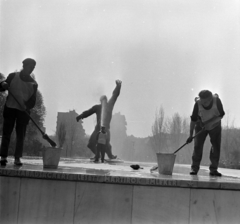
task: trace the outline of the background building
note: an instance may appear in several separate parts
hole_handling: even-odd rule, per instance
[[[81,121],[77,122],[76,118],[78,115],[75,110],[70,111],[68,112],[58,112],[57,118],[56,137],[58,142],[58,146],[61,140],[59,137],[60,135],[63,139],[62,154],[63,157],[87,157],[91,156],[91,154],[90,150],[86,147],[87,145],[88,137],[86,134]],[[62,137],[61,135],[62,132]]]

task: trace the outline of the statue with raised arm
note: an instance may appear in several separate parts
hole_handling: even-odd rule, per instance
[[[112,147],[110,143],[110,125],[112,117],[112,112],[117,99],[120,94],[121,86],[122,82],[120,80],[116,80],[116,86],[113,91],[111,98],[108,100],[106,96],[101,96],[100,100],[100,104],[95,105],[88,110],[85,111],[76,117],[77,122],[81,119],[87,118],[93,114],[96,114],[97,119],[97,123],[93,132],[90,137],[88,144],[88,148],[93,152],[95,156],[92,159],[96,162],[98,162],[101,154],[101,159],[103,163],[104,161],[104,157],[105,153],[108,155],[109,159],[116,159],[117,157],[112,154]]]

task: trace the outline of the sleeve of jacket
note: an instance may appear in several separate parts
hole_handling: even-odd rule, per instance
[[[121,85],[117,85],[113,91],[112,95],[108,102],[108,104],[114,106],[115,103],[119,95],[120,95]]]
[[[27,109],[31,109],[35,106],[36,102],[37,95],[38,85],[36,81],[34,81],[33,86],[34,91],[32,95],[29,99],[29,100],[25,102],[25,104],[27,108]]]
[[[3,89],[1,84],[3,83],[1,82],[7,82],[10,87],[10,84],[15,75],[15,73],[10,73],[6,79],[1,81],[0,84],[0,92],[4,92],[6,90],[4,89]]]
[[[196,122],[198,119],[198,104],[196,101],[195,103],[191,117],[191,121]]]
[[[225,111],[224,111],[222,103],[220,99],[221,98],[217,98],[217,107],[219,111],[220,115],[220,117],[223,117],[225,115]]]
[[[90,116],[95,113],[96,113],[97,109],[97,105],[94,105],[94,106],[87,110],[81,113],[80,115],[82,119],[86,118]]]

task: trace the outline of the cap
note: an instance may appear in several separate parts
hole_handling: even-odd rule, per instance
[[[36,61],[35,60],[30,58],[27,58],[22,61],[23,65],[32,64],[36,65]]]

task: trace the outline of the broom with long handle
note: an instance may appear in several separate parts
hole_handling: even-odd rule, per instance
[[[179,148],[175,151],[172,153],[174,154],[184,147],[186,145],[190,143],[188,142],[187,142],[184,144]],[[194,138],[205,130],[205,128],[202,128],[196,135],[191,138],[194,139]]]
[[[57,145],[54,141],[50,139],[48,135],[41,130],[41,129],[30,115],[24,107],[23,109],[23,107],[12,93],[8,88],[9,95],[10,94],[19,105],[24,111],[32,121],[34,124],[38,129],[41,133],[43,138],[47,141],[49,142],[49,143],[52,147],[56,147]]]
[[[202,122],[203,128],[196,134],[194,134],[196,135],[191,138],[194,139],[194,138],[205,130],[205,126],[210,123],[216,120],[221,120],[221,117],[217,116],[214,117],[210,119],[205,122]],[[187,142],[183,145],[172,154],[174,154],[184,147],[187,143],[188,145],[188,142]]]

